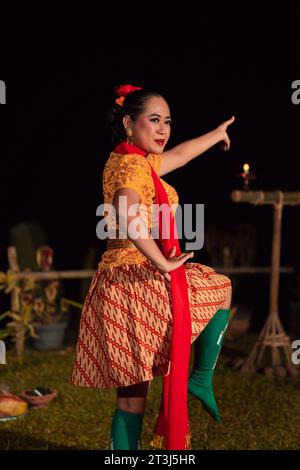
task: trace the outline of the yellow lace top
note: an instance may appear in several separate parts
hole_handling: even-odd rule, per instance
[[[141,208],[140,215],[148,218],[148,227],[151,228],[152,204],[155,203],[155,191],[150,169],[149,163],[158,174],[162,157],[161,155],[150,154],[145,157],[135,154],[122,154],[111,152],[109,157],[104,167],[102,182],[103,186],[104,203],[111,204],[116,190],[122,188],[129,188],[133,189],[140,195],[141,203],[147,210]],[[124,239],[124,243],[127,247],[129,242],[130,247],[107,249],[104,253],[98,267],[109,268],[124,264],[138,264],[143,262],[148,259],[136,248],[132,242]],[[178,194],[174,188],[160,178],[168,195],[170,206],[175,205],[172,212],[174,215],[178,202]],[[116,226],[113,218],[105,211],[104,215],[106,223],[109,225],[110,229]]]

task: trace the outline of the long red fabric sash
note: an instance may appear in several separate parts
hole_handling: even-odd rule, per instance
[[[171,347],[170,368],[170,374],[163,376],[163,388],[159,415],[155,425],[154,432],[159,438],[162,447],[168,450],[185,450],[189,448],[189,422],[187,400],[188,374],[192,331],[186,275],[184,264],[170,272],[171,280],[171,292],[173,324]],[[172,214],[169,209],[170,205],[166,191],[159,177],[149,162],[155,190],[155,201],[159,208],[158,214],[159,242],[164,256],[169,258],[171,250],[175,245],[176,249],[175,256],[179,256],[181,252],[179,244],[176,223]],[[146,152],[140,148],[124,141],[113,150],[117,153],[124,154],[135,154],[146,157]],[[170,234],[170,238],[162,238],[162,225]]]

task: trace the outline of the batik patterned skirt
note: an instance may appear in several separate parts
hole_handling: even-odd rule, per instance
[[[155,376],[164,376],[170,371],[170,350],[172,334],[172,305],[170,283],[153,266],[147,259],[139,264],[126,264],[109,269],[99,265],[98,269],[91,281],[82,312],[74,362],[69,381],[76,386],[100,388],[118,388],[150,380]],[[221,306],[231,290],[231,281],[226,276],[216,273],[214,269],[198,263],[186,262],[185,266],[190,306],[192,329],[191,343],[195,340]]]

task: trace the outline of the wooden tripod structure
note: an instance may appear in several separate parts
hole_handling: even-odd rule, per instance
[[[284,376],[287,374],[294,376],[298,375],[298,368],[292,364],[292,349],[290,339],[287,335],[280,321],[278,310],[279,283],[280,273],[280,261],[282,214],[283,207],[286,205],[300,205],[300,192],[264,191],[242,191],[236,190],[231,193],[231,197],[234,202],[242,202],[257,205],[273,205],[274,213],[271,272],[270,289],[269,314],[261,332],[249,356],[241,368],[241,372],[247,372],[254,373],[259,369],[264,368],[265,373],[269,375]],[[267,353],[268,347],[271,351],[271,367],[264,367],[263,360]],[[282,350],[285,361],[283,361],[280,352]]]

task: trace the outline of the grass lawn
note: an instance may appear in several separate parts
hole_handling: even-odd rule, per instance
[[[115,407],[115,390],[88,389],[69,385],[68,380],[73,361],[74,351],[40,352],[27,349],[23,366],[17,364],[11,352],[7,352],[7,365],[0,365],[0,382],[8,384],[11,393],[17,394],[26,389],[41,386],[52,387],[58,389],[58,397],[45,408],[35,409],[30,408],[28,414],[16,420],[0,423],[0,450],[27,449],[78,449],[87,450],[108,448],[108,439],[112,415]],[[231,369],[226,362],[225,354],[222,349],[216,369],[214,379],[214,388],[222,419],[219,425],[204,411],[198,399],[189,396],[189,408],[193,450],[234,449],[300,449],[300,378],[268,378],[263,375],[244,375]],[[148,449],[160,403],[161,379],[156,377],[150,386],[143,430],[143,449]],[[255,338],[249,335],[241,341],[233,343],[225,340],[222,348],[238,349],[249,352]]]

